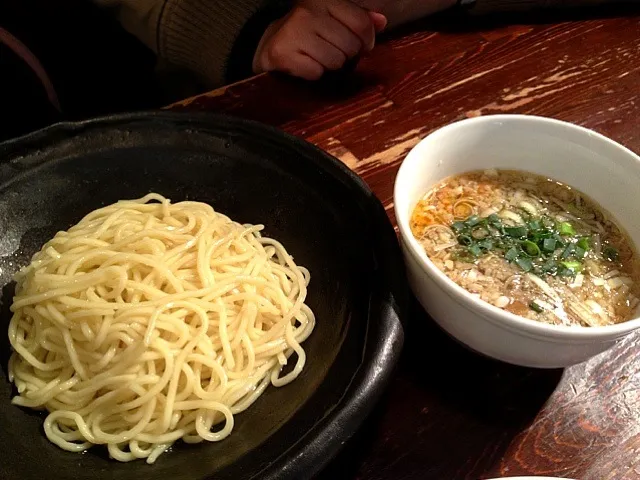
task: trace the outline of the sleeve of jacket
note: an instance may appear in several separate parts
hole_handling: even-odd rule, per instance
[[[278,16],[272,18],[268,0],[93,0],[98,4],[112,9],[124,27],[156,52],[159,58],[172,65],[188,69],[198,75],[204,82],[213,87],[226,83],[228,76],[228,69],[233,52],[241,52],[246,55],[252,48],[238,48],[237,42],[247,36],[247,41],[254,42],[256,35],[254,27],[250,35],[245,35],[245,26],[249,23],[256,26],[255,17],[264,18],[264,27]],[[252,59],[248,59],[249,65]]]

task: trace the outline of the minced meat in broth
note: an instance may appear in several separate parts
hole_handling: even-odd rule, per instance
[[[460,175],[443,181],[419,202],[412,215],[411,229],[435,265],[456,283],[488,303],[523,317],[551,324],[564,325],[599,326],[621,323],[634,317],[640,294],[640,268],[638,257],[630,239],[606,212],[582,193],[568,186],[547,178],[520,171],[488,170]]]

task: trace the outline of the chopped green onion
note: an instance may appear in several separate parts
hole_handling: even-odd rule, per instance
[[[499,228],[502,227],[502,221],[500,217],[496,214],[495,213],[488,216],[487,219],[488,222],[495,227]]]
[[[515,261],[515,262],[520,268],[526,272],[530,272],[533,268],[533,264],[530,258],[524,257],[518,257]]]
[[[584,258],[586,255],[586,250],[578,246],[576,246],[574,251],[574,255],[578,258]]]
[[[521,247],[524,252],[531,257],[538,257],[541,253],[540,248],[535,243],[528,240],[526,240],[521,243]]]
[[[456,233],[459,233],[465,229],[466,227],[464,223],[459,221],[455,221],[451,226],[452,230]]]
[[[476,215],[472,215],[464,222],[468,227],[472,227],[480,223],[481,223],[482,219],[478,216]]]
[[[460,235],[458,238],[459,243],[465,246],[470,246],[473,242],[473,238],[467,235]]]
[[[487,251],[489,251],[493,249],[494,245],[493,241],[490,239],[485,239],[479,242],[478,241],[478,246],[483,249]]]
[[[523,226],[518,226],[516,227],[505,227],[504,230],[507,235],[514,238],[523,238],[527,236],[527,228]]]
[[[571,236],[576,234],[574,227],[569,223],[567,222],[563,222],[558,226],[558,230],[560,234],[560,235],[567,236]]]
[[[515,260],[518,256],[519,254],[518,250],[514,247],[511,247],[505,254],[505,258],[506,260],[511,262]]]
[[[530,230],[532,230],[536,231],[541,229],[542,227],[541,221],[539,220],[533,220],[527,223]]]
[[[485,218],[473,215],[462,221],[454,222],[451,226],[457,237],[460,249],[453,254],[462,261],[472,262],[488,252],[494,252],[500,254],[508,261],[513,263],[526,272],[532,272],[538,275],[574,276],[583,269],[582,260],[591,249],[590,237],[577,235],[574,226],[568,222],[557,222],[546,214],[539,217],[527,215],[527,222],[523,225],[505,225],[497,214],[492,214]],[[602,255],[612,259],[618,256],[617,250],[605,247]]]
[[[565,259],[570,257],[574,254],[575,250],[575,245],[573,244],[569,244],[565,249],[562,254],[561,257]]]
[[[543,240],[543,245],[542,247],[544,251],[549,252],[554,252],[556,248],[557,241],[553,238],[547,238]]]
[[[552,259],[551,259],[546,262],[545,263],[541,268],[542,273],[547,274],[553,275],[557,273],[558,268],[558,264]]]
[[[617,261],[619,258],[619,254],[618,250],[610,246],[607,246],[603,248],[603,256],[610,261]]]
[[[534,301],[531,301],[529,304],[530,309],[533,310],[538,313],[542,313],[544,310],[539,304]]]
[[[554,238],[560,247],[563,247],[565,244],[565,240],[558,234],[554,234],[553,238]]]
[[[577,246],[578,247],[586,251],[589,251],[590,249],[589,238],[587,237],[581,237],[576,244]]]
[[[574,261],[566,261],[564,262],[560,262],[561,266],[568,270],[569,270],[574,274],[579,272],[582,270],[583,266],[580,262]]]

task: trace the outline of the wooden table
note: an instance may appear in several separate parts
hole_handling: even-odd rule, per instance
[[[519,113],[549,116],[590,127],[640,153],[640,11],[610,11],[605,19],[588,14],[577,20],[528,17],[503,24],[501,19],[479,25],[443,17],[414,27],[380,44],[369,58],[363,59],[353,77],[316,86],[272,76],[262,76],[173,105],[174,109],[221,111],[269,123],[318,145],[346,163],[366,180],[393,218],[392,187],[397,168],[408,150],[435,128],[463,118],[496,113]],[[450,340],[414,305],[409,321],[406,347],[396,376],[374,414],[319,478],[377,480],[454,480],[537,474],[587,480],[640,479],[640,336],[635,336],[589,362],[561,371],[538,371],[505,365],[471,354]]]

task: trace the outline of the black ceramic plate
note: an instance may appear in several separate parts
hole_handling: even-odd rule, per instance
[[[385,385],[398,358],[404,335],[398,316],[398,293],[404,295],[404,272],[394,233],[381,205],[363,182],[335,159],[308,144],[276,130],[250,122],[215,116],[148,113],[105,118],[74,124],[64,124],[0,145],[0,280],[3,290],[0,324],[0,363],[3,373],[0,383],[0,476],[1,480],[88,479],[136,480],[150,478],[179,480],[274,479],[308,478],[318,471],[362,422]],[[309,357],[304,371],[294,383],[281,388],[270,387],[249,410],[239,415],[232,436],[216,444],[178,445],[152,465],[141,462],[123,464],[109,459],[99,446],[82,455],[64,452],[47,441],[42,429],[43,416],[11,405],[12,388],[6,375],[9,347],[6,336],[12,292],[11,276],[58,230],[68,228],[91,210],[118,200],[141,197],[152,190],[177,201],[188,199],[206,202],[241,223],[265,223],[266,234],[280,240],[312,274],[308,302],[317,317],[317,327],[304,346]]]

